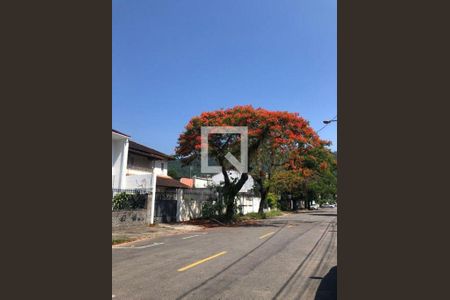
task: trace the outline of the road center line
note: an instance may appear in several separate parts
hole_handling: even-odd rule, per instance
[[[181,238],[183,239],[187,239],[199,236],[201,235],[193,235],[191,236]]]
[[[218,253],[214,255],[201,260],[195,262],[191,264],[177,270],[179,272],[181,272],[187,270],[200,264],[215,258],[225,254],[228,252],[224,251],[219,253]]]
[[[259,237],[259,239],[264,239],[266,237],[271,235],[275,233],[276,232],[270,232],[264,235]]]

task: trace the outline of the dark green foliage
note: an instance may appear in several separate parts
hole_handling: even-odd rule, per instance
[[[147,194],[144,194],[138,191],[137,191],[133,194],[131,194],[124,192],[119,193],[114,196],[112,200],[112,209],[115,210],[139,209],[141,209],[145,208],[145,207],[147,196]]]
[[[169,169],[168,172],[168,176],[173,177],[171,178],[177,179],[177,180],[181,178],[182,177],[178,175],[177,171],[173,169]]]
[[[202,209],[202,216],[205,218],[217,218],[221,219],[223,214],[223,212],[225,207],[223,201],[208,201],[203,204]]]
[[[193,161],[188,165],[184,166],[181,160],[177,159],[178,160],[169,161],[168,164],[168,172],[169,176],[170,176],[177,179],[184,177],[185,178],[189,178],[193,176],[202,176],[201,170],[200,167],[200,160],[196,159]],[[176,176],[170,175],[171,174],[176,174]]]

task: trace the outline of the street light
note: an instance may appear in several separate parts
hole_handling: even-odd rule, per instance
[[[332,119],[328,120],[324,120],[323,122],[325,125],[321,127],[318,131],[317,129],[317,133],[318,133],[325,128],[332,122],[337,122],[337,115],[335,115]]]
[[[328,124],[332,122],[337,122],[337,119],[334,119],[330,120],[324,120],[323,122],[324,124]]]

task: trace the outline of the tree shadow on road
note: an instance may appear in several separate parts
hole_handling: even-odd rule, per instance
[[[216,228],[220,227],[224,228],[231,227],[280,227],[277,225],[285,225],[285,223],[279,223],[265,222],[262,220],[245,220],[237,222],[231,223],[226,223],[216,222],[212,220],[204,219],[196,219],[198,220],[193,220],[186,222],[182,222],[182,224],[195,225],[201,226],[205,228]]]
[[[337,216],[337,214],[327,213],[309,213],[308,215],[323,216]]]
[[[333,300],[337,299],[337,266],[333,266],[329,271],[326,276],[322,279],[320,284],[316,292],[314,300]]]

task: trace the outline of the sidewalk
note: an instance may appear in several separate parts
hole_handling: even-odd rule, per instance
[[[162,223],[149,226],[150,225],[137,225],[118,227],[112,227],[112,244],[115,245],[130,243],[138,240],[149,239],[172,235],[206,230],[206,228],[217,227],[233,227],[247,225],[254,225],[263,221],[263,219],[255,219],[241,220],[240,222],[233,224],[221,224],[211,220],[201,219],[197,219],[188,221],[180,223],[174,223],[170,224]],[[283,211],[283,215],[267,218],[269,219],[282,217],[294,214],[313,212],[309,210],[301,210],[294,212],[289,212]]]
[[[117,245],[118,244],[127,243],[133,241],[144,239],[149,239],[158,237],[171,235],[203,230],[205,228],[203,226],[180,224],[157,224],[152,226],[144,225],[136,225],[124,227],[112,227],[112,243]]]

